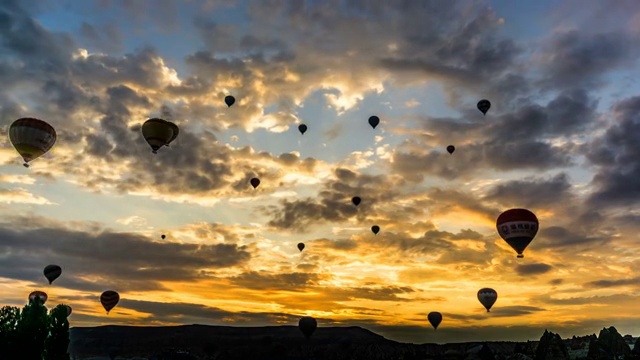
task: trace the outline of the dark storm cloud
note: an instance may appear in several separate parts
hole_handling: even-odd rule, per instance
[[[587,149],[587,158],[599,168],[590,185],[595,186],[595,191],[590,195],[587,202],[590,207],[599,208],[613,206],[627,206],[635,204],[640,200],[640,164],[637,160],[640,156],[640,144],[637,140],[640,134],[640,96],[635,96],[621,101],[613,106],[613,116],[615,120],[603,135],[593,140]]]
[[[547,273],[554,268],[550,265],[542,263],[537,263],[533,264],[516,265],[516,271],[519,275],[523,276],[530,275],[535,275]]]
[[[598,85],[604,74],[625,65],[631,65],[637,60],[638,48],[628,44],[638,43],[639,37],[623,32],[593,33],[575,30],[570,30],[554,34],[543,50],[542,56],[547,77],[543,83],[557,87]]]
[[[607,279],[592,281],[583,284],[584,287],[591,288],[607,288],[623,286],[632,285],[640,285],[640,276],[635,278],[623,279],[619,279],[615,280]]]
[[[100,279],[99,283],[106,285],[111,284],[124,291],[128,289],[161,289],[159,281],[190,281],[196,278],[199,270],[203,268],[223,268],[241,264],[249,260],[250,256],[245,247],[227,244],[205,245],[170,243],[155,243],[135,234],[101,232],[93,233],[46,227],[38,229],[18,229],[18,225],[14,223],[10,230],[6,224],[0,230],[0,252],[6,254],[15,254],[0,264],[0,276],[37,282],[43,282],[42,269],[51,262],[63,267],[63,276],[55,282],[65,287],[91,291],[96,290],[96,284],[85,279]]]
[[[233,284],[243,288],[258,290],[274,290],[297,291],[305,291],[309,287],[317,285],[322,278],[319,274],[303,273],[284,273],[276,274],[263,271],[259,272],[251,271],[253,272],[244,273],[238,276],[230,277],[229,281]]]
[[[521,180],[516,180],[503,183],[493,187],[484,198],[490,200],[509,205],[516,204],[520,207],[533,208],[548,208],[554,204],[563,202],[569,200],[572,195],[570,191],[571,187],[568,177],[565,173],[560,173],[553,177],[547,178],[528,178]]]

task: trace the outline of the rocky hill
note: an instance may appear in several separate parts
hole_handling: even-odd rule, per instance
[[[389,359],[418,360],[430,359],[437,360],[568,360],[585,359],[594,360],[629,359],[640,360],[640,347],[633,346],[637,340],[629,335],[621,336],[614,327],[602,329],[599,336],[591,335],[562,340],[559,335],[545,331],[539,341],[517,342],[479,342],[444,344],[409,344],[392,341],[360,327],[319,327],[309,341],[305,339],[296,326],[252,327],[233,327],[189,325],[187,326],[157,327],[106,326],[87,328],[76,327],[71,329],[71,341],[69,351],[74,359],[166,359],[267,360],[305,359],[366,360]]]

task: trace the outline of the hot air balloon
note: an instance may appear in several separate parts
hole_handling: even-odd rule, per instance
[[[300,124],[298,127],[299,130],[301,134],[304,134],[307,130],[308,129],[307,125],[303,124]]]
[[[358,206],[361,202],[361,198],[357,196],[356,196],[352,198],[352,203],[356,206]]]
[[[67,317],[71,315],[72,311],[72,309],[69,305],[65,305],[65,306],[67,310]]]
[[[162,238],[164,240],[166,237],[165,233],[164,235],[163,233],[161,236],[161,240]]]
[[[235,102],[235,98],[233,96],[229,95],[228,95],[224,97],[225,104],[229,107],[231,107]]]
[[[437,328],[441,322],[442,320],[442,314],[438,312],[430,312],[427,316],[427,318],[430,323],[434,328],[434,330],[437,330]]]
[[[252,178],[250,181],[250,182],[254,189],[258,187],[260,183],[260,180],[257,178]]]
[[[36,301],[40,301],[43,306],[46,302],[48,298],[47,294],[41,291],[34,291],[30,293],[28,298],[29,300],[29,302]]]
[[[523,252],[535,236],[538,230],[539,224],[538,220],[535,214],[526,209],[511,209],[500,214],[496,222],[497,229],[499,234],[517,253],[517,258],[524,258]]]
[[[306,317],[302,317],[299,321],[299,328],[304,335],[307,339],[311,336],[316,329],[317,327],[317,322],[313,317],[305,316]]]
[[[496,301],[498,296],[496,291],[494,289],[488,288],[483,288],[478,291],[477,295],[478,299],[483,306],[487,309],[487,312],[490,312],[490,310],[493,305]]]
[[[377,125],[378,125],[380,121],[379,117],[374,115],[369,117],[368,122],[373,129],[375,129]]]
[[[491,105],[490,101],[485,99],[481,99],[477,104],[477,108],[484,114],[482,115],[486,115],[487,111],[490,109]]]
[[[376,225],[374,225],[371,227],[371,231],[375,234],[378,235],[376,234],[380,231],[380,227]]]
[[[448,145],[446,149],[451,155],[455,150],[455,146],[452,145]]]
[[[151,147],[154,154],[158,152],[156,151],[163,146],[168,145],[178,136],[179,128],[173,123],[157,118],[153,118],[148,120],[143,124],[141,129],[144,138]]]
[[[303,243],[298,243],[297,245],[297,249],[298,248],[300,252],[305,248],[305,244]]]
[[[47,265],[44,269],[43,273],[44,273],[45,278],[46,277],[50,284],[61,275],[62,270],[60,266],[56,265]]]
[[[108,314],[110,310],[114,308],[118,303],[120,298],[118,293],[115,291],[111,290],[107,290],[102,293],[100,297],[100,301],[107,313]]]
[[[13,146],[22,157],[24,161],[23,166],[29,167],[29,162],[41,156],[50,150],[55,144],[57,137],[55,129],[47,123],[41,120],[33,118],[21,118],[14,121],[9,128],[9,138]]]

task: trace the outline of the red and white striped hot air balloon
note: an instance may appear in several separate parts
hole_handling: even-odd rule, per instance
[[[29,162],[41,156],[50,150],[56,142],[57,136],[54,128],[44,121],[34,118],[20,118],[13,122],[9,129],[9,138],[12,144],[23,159],[25,168],[29,166]]]
[[[526,209],[510,209],[499,215],[496,223],[498,234],[518,253],[517,258],[524,258],[523,252],[536,235],[539,227],[538,219],[534,213]]]
[[[36,301],[40,301],[43,306],[46,302],[48,298],[47,294],[41,291],[34,291],[29,294],[29,302]]]
[[[100,297],[100,301],[107,313],[108,314],[110,310],[114,308],[118,303],[120,298],[118,293],[115,291],[111,290],[107,290],[102,293]]]

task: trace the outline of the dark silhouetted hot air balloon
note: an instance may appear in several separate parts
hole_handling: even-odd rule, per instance
[[[162,238],[164,240],[166,237],[165,233],[164,235],[163,233],[161,236],[161,240]]]
[[[104,308],[107,312],[109,315],[109,311],[113,309],[118,303],[120,298],[118,293],[115,291],[111,290],[107,290],[102,293],[100,297],[100,301]]]
[[[47,265],[44,269],[43,273],[44,273],[45,278],[46,277],[50,284],[61,275],[62,270],[60,266],[56,265]]]
[[[307,339],[311,336],[316,329],[317,327],[317,322],[313,317],[305,316],[306,317],[302,317],[299,321],[299,328],[304,335]]]
[[[373,129],[375,129],[377,125],[378,125],[380,121],[379,117],[374,115],[369,117],[368,122]]]
[[[250,181],[250,182],[254,189],[258,187],[260,183],[260,180],[257,178],[252,178]]]
[[[179,135],[179,128],[174,123],[157,118],[153,118],[146,121],[141,128],[143,136],[152,149],[153,154],[157,153],[157,150],[163,146],[167,146]]]
[[[452,145],[448,145],[446,149],[451,155],[455,150],[455,146]]]
[[[434,330],[437,330],[437,328],[441,322],[443,318],[441,313],[439,312],[430,312],[427,316],[427,318],[430,323],[434,328]]]
[[[478,291],[477,295],[478,299],[483,306],[487,309],[487,312],[490,312],[491,307],[493,306],[497,299],[497,293],[494,289],[488,288],[483,288]]]
[[[14,121],[9,128],[9,138],[11,143],[24,160],[23,166],[29,167],[29,162],[41,156],[50,150],[55,144],[57,137],[55,129],[50,125],[44,121],[33,118],[21,118]]]
[[[46,302],[48,298],[47,294],[45,292],[39,291],[34,291],[30,293],[28,298],[29,300],[29,302],[36,301],[40,301],[40,302],[43,306]]]
[[[72,312],[72,310],[71,306],[67,305],[65,305],[65,306],[67,310],[67,316],[70,316]]]
[[[374,225],[371,227],[371,231],[375,234],[377,235],[380,230],[380,227],[376,225]]]
[[[357,196],[356,196],[352,198],[352,203],[356,206],[358,206],[361,202],[361,198]]]
[[[536,215],[527,209],[511,209],[500,214],[496,222],[496,226],[499,234],[517,253],[517,258],[524,258],[523,252],[533,239],[537,233],[539,225]]]
[[[301,124],[298,127],[298,129],[302,135],[303,134],[307,131],[308,128],[307,125],[303,124]]]
[[[484,114],[482,115],[486,115],[487,111],[490,109],[491,105],[490,101],[485,99],[481,99],[477,104],[477,108]]]
[[[224,99],[225,103],[228,107],[231,107],[235,102],[235,97],[230,95],[226,95]]]
[[[298,248],[300,252],[305,248],[305,244],[301,242],[302,243],[298,243],[297,245],[297,249]]]

